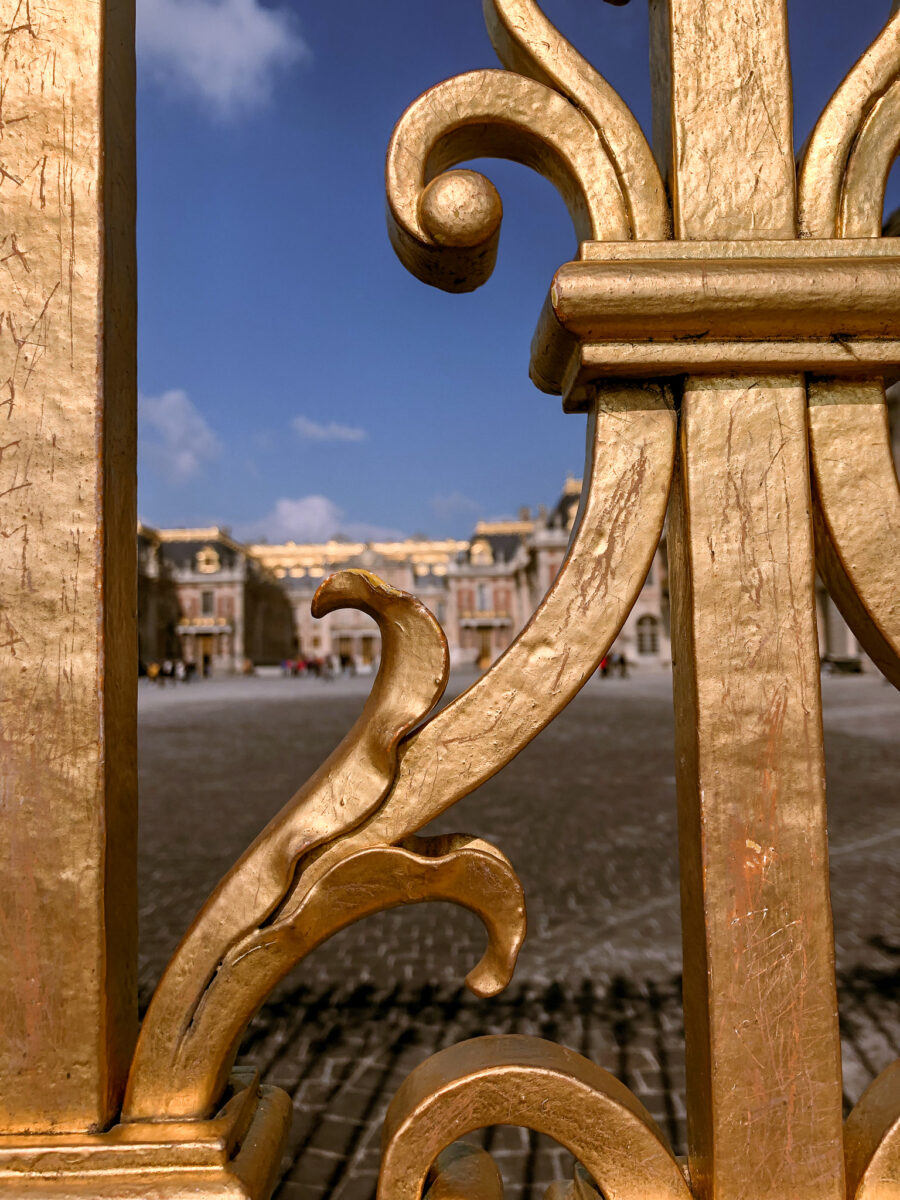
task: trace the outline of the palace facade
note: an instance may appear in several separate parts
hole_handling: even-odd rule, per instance
[[[484,669],[509,646],[529,618],[561,568],[578,507],[582,481],[570,478],[552,511],[523,509],[516,520],[479,522],[469,540],[354,543],[335,541],[324,544],[254,544],[247,549],[279,580],[290,598],[297,638],[297,655],[302,658],[334,656],[365,667],[377,660],[379,641],[375,621],[356,610],[340,610],[315,621],[310,615],[310,601],[317,587],[334,570],[363,567],[392,585],[415,594],[435,615],[447,634],[453,665],[470,665]],[[668,632],[668,598],[664,548],[660,547],[638,602],[615,646],[633,665],[668,665],[671,659]]]
[[[244,671],[250,665],[278,662],[292,654],[295,643],[292,609],[284,589],[259,559],[221,528],[155,530],[140,524],[138,532],[139,562],[139,606],[140,654],[142,663],[181,657],[201,674]]]
[[[515,520],[479,522],[469,539],[356,542],[338,539],[322,543],[242,544],[221,528],[155,530],[139,526],[140,594],[139,619],[142,662],[179,656],[202,672],[230,672],[297,659],[333,660],[366,671],[376,665],[381,647],[376,622],[356,609],[338,610],[316,621],[309,610],[314,592],[327,576],[341,569],[360,568],[374,573],[393,586],[414,594],[434,613],[447,635],[453,664],[485,668],[512,643],[560,571],[577,514],[582,480],[569,477],[553,508],[523,509]],[[632,667],[661,669],[671,666],[668,568],[665,535],[656,553],[642,591],[614,647]],[[849,666],[868,662],[822,586],[817,589],[822,658]]]

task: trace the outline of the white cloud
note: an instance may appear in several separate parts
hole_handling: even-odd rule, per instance
[[[368,435],[363,428],[344,425],[336,422],[320,423],[301,415],[294,418],[291,424],[293,429],[297,436],[304,440],[324,442],[325,441],[360,442],[366,440]]]
[[[358,541],[402,539],[404,535],[396,529],[360,522],[344,522],[344,511],[334,502],[323,495],[314,494],[298,498],[283,497],[276,502],[271,512],[262,518],[236,527],[237,536],[248,541],[264,539],[271,543],[291,541],[301,542],[322,542],[339,535]]]
[[[458,491],[434,496],[431,501],[431,507],[437,517],[445,522],[458,518],[475,519],[481,515],[483,507],[480,502]]]
[[[263,7],[259,0],[137,0],[137,43],[139,62],[160,85],[197,96],[223,118],[266,103],[270,99],[277,74],[309,56],[309,49],[300,35],[292,14],[284,9]]]
[[[139,446],[142,459],[168,482],[175,485],[187,483],[201,473],[204,465],[217,459],[222,453],[221,442],[184,390],[169,390],[158,396],[141,396],[139,400]]]

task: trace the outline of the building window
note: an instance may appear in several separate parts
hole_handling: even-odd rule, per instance
[[[638,654],[644,656],[657,655],[659,651],[659,622],[653,615],[644,615],[637,621],[637,648]]]
[[[478,612],[487,612],[491,610],[491,606],[488,586],[485,584],[477,584],[477,608]]]
[[[196,558],[196,562],[197,570],[202,573],[215,573],[219,571],[221,567],[221,562],[220,557],[216,550],[210,546],[206,546],[197,553]]]
[[[209,590],[204,590],[201,594],[201,612],[203,616],[210,616],[214,615],[214,592]]]

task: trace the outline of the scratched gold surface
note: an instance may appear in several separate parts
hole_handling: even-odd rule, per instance
[[[4,277],[0,347],[0,829],[5,855],[0,881],[0,1011],[0,1128],[7,1130],[84,1130],[105,1125],[118,1109],[136,1027],[135,772],[135,400],[133,5],[124,0],[71,0],[53,5],[4,0],[0,4],[0,174],[0,252]]]
[[[828,874],[824,780],[804,389],[789,380],[710,381],[685,384],[679,464],[670,528],[684,963],[684,984],[690,1169],[696,1195],[713,1197],[833,1197],[842,1195],[841,1080]]]
[[[839,1200],[844,1191],[840,1060],[827,854],[824,774],[805,396],[802,375],[776,378],[689,377],[684,382],[678,464],[670,534],[684,965],[689,1161],[694,1194],[708,1200]],[[785,0],[755,0],[743,5],[670,0],[668,92],[654,97],[670,111],[675,236],[686,239],[791,239],[796,236],[795,179]]]

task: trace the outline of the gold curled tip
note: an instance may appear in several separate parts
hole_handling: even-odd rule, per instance
[[[313,604],[320,615],[341,607],[359,607],[377,620],[382,636],[381,662],[370,694],[357,722],[321,767],[270,822],[217,887],[193,923],[165,971],[143,1023],[131,1068],[124,1106],[125,1120],[204,1117],[211,1111],[227,1079],[227,1069],[204,1079],[180,1066],[185,1042],[221,965],[234,947],[277,919],[302,873],[297,865],[312,849],[337,840],[378,810],[396,775],[398,743],[433,710],[444,691],[449,673],[449,650],[440,625],[422,603],[363,571],[343,571],[327,579],[319,589]]]
[[[613,1076],[572,1050],[538,1038],[510,1035],[478,1038],[449,1047],[423,1062],[402,1084],[388,1110],[384,1123],[382,1164],[377,1193],[379,1200],[419,1200],[430,1168],[447,1147],[472,1131],[497,1124],[521,1126],[550,1136],[572,1153],[583,1165],[602,1195],[612,1200],[690,1200],[691,1193],[663,1135],[636,1097]]]
[[[408,607],[409,595],[387,583],[371,572],[355,568],[336,572],[324,580],[315,593],[310,606],[313,617],[318,619],[339,609],[352,608],[365,612],[377,621],[389,617],[389,612],[396,608],[401,612]]]
[[[900,486],[892,452],[887,405],[882,381],[810,380],[808,417],[813,483],[813,507],[817,567],[826,587],[857,640],[889,682],[900,689]]]
[[[845,1124],[845,1158],[848,1200],[896,1200],[900,1195],[900,1060],[887,1068],[871,1083],[849,1115]]]
[[[168,1116],[191,1117],[211,1111],[221,1095],[248,1024],[275,986],[318,946],[344,928],[368,916],[392,908],[431,901],[448,901],[472,911],[484,922],[489,944],[482,958],[466,979],[467,986],[479,997],[495,996],[509,984],[526,931],[525,901],[521,885],[509,860],[488,843],[460,835],[411,840],[401,847],[384,846],[353,853],[341,860],[295,904],[287,903],[273,917],[231,944],[217,965],[168,1066],[168,1089],[177,1099]]]
[[[798,214],[801,237],[828,238],[840,233],[841,201],[848,161],[860,130],[872,106],[885,94],[900,72],[900,12],[895,8],[882,31],[849,72],[824,109],[809,139],[801,164],[798,183]]]
[[[630,109],[607,81],[554,26],[534,0],[484,0],[484,16],[494,49],[505,67],[547,85],[563,95],[579,108],[596,128],[613,164],[628,212],[631,237],[642,240],[662,240],[669,236],[670,224],[668,202],[660,171],[643,131]],[[628,0],[607,0],[620,5]]]
[[[509,159],[535,169],[554,184],[566,203],[580,241],[594,239],[626,240],[632,236],[628,212],[610,154],[595,126],[580,110],[547,85],[508,71],[482,70],[459,75],[428,90],[405,111],[394,132],[387,153],[386,178],[389,235],[396,253],[408,270],[424,282],[450,292],[470,292],[487,281],[495,266],[503,207],[494,185],[479,172],[450,170],[461,162],[483,156]]]
[[[429,1200],[503,1200],[504,1192],[503,1181],[495,1162],[488,1151],[459,1141],[440,1154],[428,1174],[425,1185],[425,1197]]]
[[[379,669],[364,710],[347,739],[367,746],[372,756],[390,755],[392,763],[398,741],[428,715],[443,695],[449,676],[449,648],[443,631],[434,616],[416,597],[391,586],[369,571],[350,569],[337,572],[325,580],[314,595],[311,608],[313,615],[318,618],[342,608],[352,608],[365,612],[376,621],[381,637],[381,653]]]

